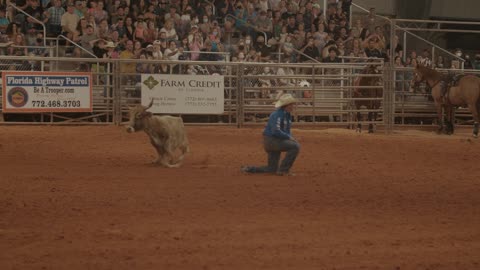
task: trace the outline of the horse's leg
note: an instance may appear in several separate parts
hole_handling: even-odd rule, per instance
[[[452,108],[452,106],[445,106],[445,132],[447,135],[451,135],[453,131],[451,120],[452,118],[451,114]]]
[[[368,112],[368,121],[371,122],[373,121],[373,112]],[[373,124],[371,123],[369,123],[368,128],[368,133],[373,133]]]
[[[479,116],[478,105],[480,104],[468,104],[469,109],[471,112],[474,120],[473,135],[476,139],[478,137],[479,127]]]
[[[451,134],[454,134],[455,126],[455,107],[451,106],[450,109],[450,128]]]
[[[362,123],[361,125],[362,117],[361,112],[357,112],[357,125],[356,132],[361,133],[362,131]]]
[[[437,131],[438,134],[441,134],[443,130],[443,115],[442,111],[443,107],[441,104],[442,103],[436,103],[437,114],[439,123],[438,122],[439,127]]]

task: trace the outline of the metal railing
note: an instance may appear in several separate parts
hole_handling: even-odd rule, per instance
[[[76,47],[80,49],[85,53],[93,57],[94,58],[98,58],[96,55],[89,51],[79,44],[75,42],[67,37],[63,35],[59,35],[57,38],[56,49],[56,53],[58,57],[59,53],[60,42],[58,42],[60,38],[65,40],[69,42],[75,46]]]
[[[150,74],[153,69],[139,70],[139,66],[153,67],[161,65],[178,66],[175,71],[170,70],[167,74],[176,74],[190,76],[218,74],[224,77],[224,110],[222,114],[214,115],[184,115],[185,123],[190,124],[202,124],[207,125],[218,124],[239,126],[252,125],[263,125],[278,95],[282,93],[292,93],[300,100],[294,114],[295,120],[301,125],[350,127],[356,123],[355,116],[359,113],[363,115],[374,112],[379,117],[362,123],[375,124],[389,133],[399,126],[408,125],[430,126],[435,123],[436,113],[428,89],[410,90],[410,84],[413,74],[412,68],[394,67],[386,64],[380,59],[342,57],[343,60],[357,60],[353,62],[329,64],[325,63],[265,63],[209,61],[166,61],[156,60],[76,58],[74,63],[83,62],[89,64],[98,64],[106,68],[102,70],[94,69],[90,71],[93,76],[93,112],[75,115],[58,113],[39,113],[35,124],[43,123],[52,124],[72,123],[85,124],[91,123],[122,124],[128,119],[128,106],[140,103],[142,87],[141,74]],[[72,59],[65,57],[34,57],[0,56],[0,71],[22,70],[25,63],[32,61],[55,61],[72,64]],[[361,76],[381,78],[382,85],[356,86],[354,81]],[[354,89],[382,89],[382,96],[366,97],[357,97],[353,95]],[[360,108],[355,106],[355,102],[364,100],[381,102],[380,108]],[[472,118],[467,109],[459,109],[457,113],[457,123],[468,123]],[[363,74],[364,67],[374,64],[381,72],[377,74]],[[7,114],[6,123],[25,123]],[[47,69],[58,74],[65,71],[51,64]],[[190,65],[207,72],[193,73],[188,69]],[[121,70],[126,64],[137,68],[128,72]],[[441,70],[445,72],[468,72],[465,70]],[[480,74],[480,71],[468,70],[469,73]],[[23,69],[27,74],[31,69]],[[0,97],[0,106],[3,101]]]
[[[442,26],[449,25],[477,26],[480,26],[480,22],[453,21],[435,20],[425,20],[403,19],[396,19],[397,25],[401,28],[408,31],[412,31],[435,32],[445,32],[468,33],[480,33],[480,30],[470,30],[456,29],[452,29],[445,27],[442,28]],[[425,25],[432,26],[425,29]]]
[[[43,45],[46,46],[46,33],[47,33],[45,24],[41,21],[40,21],[34,17],[24,11],[16,6],[15,4],[11,3],[9,3],[9,6],[13,8],[19,12],[20,12],[26,16],[30,18],[41,25],[42,25],[43,31]]]
[[[441,47],[423,38],[418,35],[413,33],[407,29],[401,27],[397,25],[397,21],[404,22],[409,20],[404,20],[400,19],[400,20],[388,18],[388,17],[375,14],[377,17],[387,21],[390,25],[392,30],[390,40],[393,40],[395,35],[395,31],[400,31],[404,33],[403,42],[403,48],[406,52],[407,44],[407,34],[431,46],[432,50],[432,59],[435,54],[435,50],[440,51],[451,57],[460,61],[463,69],[465,59],[464,59]],[[365,12],[370,12],[365,8],[352,2],[352,7],[357,8]],[[404,54],[404,59],[405,61],[406,54]],[[393,58],[391,63],[393,66]],[[393,53],[393,48],[392,51]]]

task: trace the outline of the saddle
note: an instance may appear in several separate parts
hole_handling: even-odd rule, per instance
[[[449,103],[448,97],[448,93],[451,88],[457,86],[461,78],[463,78],[464,74],[462,74],[448,73],[444,78],[444,79],[439,82],[441,89],[441,97],[445,104]]]

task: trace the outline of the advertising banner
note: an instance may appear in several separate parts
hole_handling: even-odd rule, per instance
[[[92,112],[92,86],[90,73],[64,72],[12,72],[4,71],[2,74],[2,82],[3,112],[9,113],[36,112]]]
[[[208,76],[202,75],[178,75],[156,74],[142,74],[141,79],[142,79],[141,88],[142,96],[141,101],[143,105],[148,105],[153,98],[154,102],[150,111],[154,113],[177,114],[222,114],[224,111],[224,77],[219,75]]]

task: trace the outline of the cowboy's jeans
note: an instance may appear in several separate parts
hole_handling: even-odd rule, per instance
[[[245,171],[252,173],[287,173],[293,165],[300,150],[300,146],[298,142],[293,140],[281,139],[273,137],[264,136],[264,148],[267,153],[268,162],[267,166],[257,167],[247,167]],[[279,167],[281,152],[286,152],[286,155]]]

